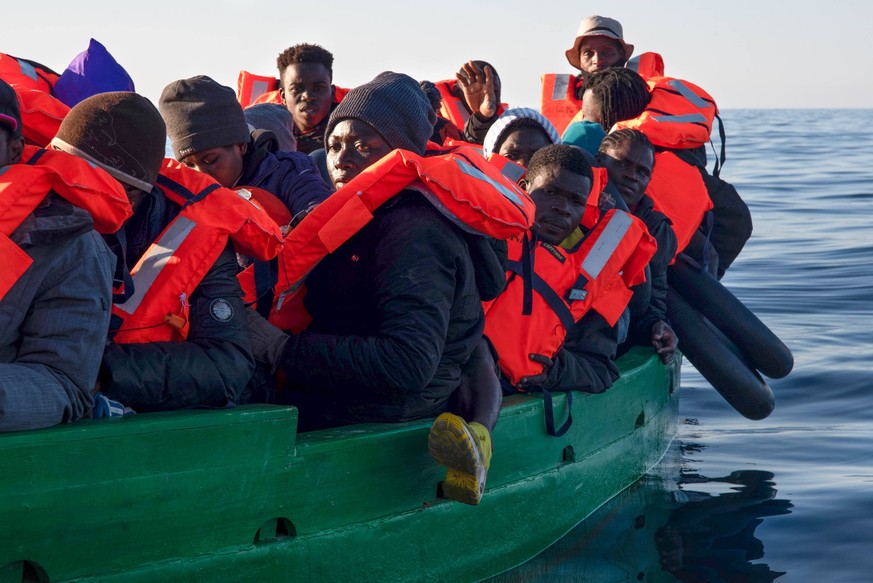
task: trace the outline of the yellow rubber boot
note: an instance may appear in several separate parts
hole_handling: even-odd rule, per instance
[[[479,503],[484,492],[486,479],[491,456],[491,442],[490,435],[485,427],[477,423],[468,424],[459,416],[449,413],[442,413],[434,422],[429,433],[428,444],[430,455],[440,464],[447,467],[447,473],[443,485],[443,493],[445,497],[469,504],[474,505]]]

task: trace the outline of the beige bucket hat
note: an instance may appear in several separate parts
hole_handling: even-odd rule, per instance
[[[565,52],[568,62],[574,67],[581,70],[579,55],[579,47],[583,37],[602,36],[617,40],[623,47],[625,51],[625,58],[630,58],[634,50],[634,46],[625,42],[623,38],[623,30],[621,25],[617,20],[607,17],[595,15],[586,18],[582,20],[578,28],[577,34],[573,46]]]

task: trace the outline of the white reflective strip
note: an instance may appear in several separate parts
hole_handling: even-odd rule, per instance
[[[552,94],[552,101],[558,101],[567,99],[567,95],[570,85],[571,75],[567,74],[559,74],[555,76],[555,81]]]
[[[627,61],[626,68],[631,70],[635,72],[639,72],[640,56],[635,56]]]
[[[711,104],[697,95],[680,80],[675,79],[668,82],[668,85],[677,91],[697,108],[704,109],[711,107]]]
[[[119,309],[128,314],[133,314],[138,308],[144,298],[166,264],[196,226],[196,222],[179,215],[171,224],[157,241],[150,246],[146,253],[134,268],[136,272],[133,276],[134,284],[134,294],[122,304],[116,305]]]
[[[30,78],[35,81],[38,80],[38,75],[34,67],[28,63],[23,61],[17,60],[19,66],[22,73]]]
[[[460,159],[455,158],[455,160],[463,172],[468,175],[483,181],[489,184],[495,188],[506,198],[518,205],[523,206],[521,200],[517,194],[513,192],[506,186],[497,182],[485,174],[480,170],[468,164]]]
[[[517,183],[524,176],[526,169],[512,162],[506,162],[501,169],[501,174],[513,183]]]
[[[462,100],[455,99],[455,109],[460,115],[465,125],[469,119],[471,114],[468,112],[465,104],[460,101]]]
[[[685,122],[696,123],[702,123],[706,124],[707,120],[702,114],[688,114],[684,115],[666,115],[662,116],[658,115],[652,116],[652,119],[658,122],[685,123]]]
[[[619,245],[632,223],[632,217],[623,211],[616,211],[602,231],[589,253],[583,262],[582,267],[592,279],[596,279]]]
[[[270,86],[267,82],[263,81],[254,81],[252,84],[251,101],[254,102],[257,98],[266,93],[270,90]]]

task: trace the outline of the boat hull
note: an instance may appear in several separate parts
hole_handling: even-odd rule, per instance
[[[225,580],[480,580],[522,563],[549,546],[595,510],[640,477],[659,460],[676,434],[679,366],[662,366],[650,351],[634,350],[621,360],[623,375],[613,388],[601,395],[576,395],[572,402],[574,424],[561,439],[545,434],[542,399],[532,394],[507,398],[494,434],[495,451],[482,504],[469,506],[438,497],[443,471],[427,454],[428,421],[393,424],[360,425],[297,435],[295,408],[250,405],[229,410],[177,412],[86,422],[37,431],[0,435],[0,574],[0,581],[22,581],[22,572],[45,580],[158,581]],[[564,394],[555,394],[556,418],[566,414]]]

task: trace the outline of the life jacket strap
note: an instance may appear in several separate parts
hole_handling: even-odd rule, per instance
[[[555,427],[554,408],[552,394],[550,390],[542,389],[543,394],[545,423],[547,431],[551,436],[560,437],[564,435],[573,423],[572,414],[572,391],[566,391],[567,418],[561,427],[556,430]]]

